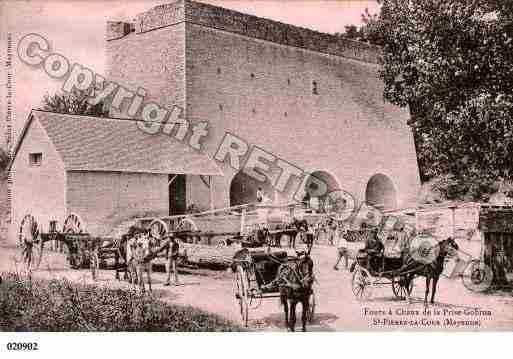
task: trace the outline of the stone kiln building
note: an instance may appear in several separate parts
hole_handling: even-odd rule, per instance
[[[191,121],[209,121],[209,134],[204,143],[206,158],[167,135],[147,135],[138,130],[133,121],[58,115],[33,111],[19,145],[14,163],[13,211],[15,227],[27,210],[38,207],[44,224],[48,213],[54,213],[59,221],[65,213],[77,212],[87,224],[88,230],[96,231],[112,222],[111,218],[127,217],[149,211],[164,215],[180,213],[191,204],[206,210],[211,204],[220,207],[254,201],[256,188],[261,185],[269,196],[280,202],[289,202],[293,192],[275,193],[271,184],[276,178],[276,169],[269,171],[267,184],[258,183],[224,163],[214,163],[212,159],[227,132],[232,134],[326,181],[332,189],[343,189],[353,194],[355,198],[385,209],[405,207],[414,204],[419,184],[418,170],[412,133],[407,125],[408,111],[385,103],[382,96],[383,85],[378,76],[379,49],[369,45],[205,4],[185,0],[157,7],[139,15],[133,23],[107,22],[107,78],[135,91],[138,87],[146,89],[146,98],[170,109],[175,105],[184,109],[184,116]],[[112,141],[105,136],[100,145],[107,162],[98,157],[92,159],[79,147],[99,138],[97,126],[120,127],[132,136],[127,139],[120,135]],[[202,175],[218,174],[218,165],[223,175],[213,177],[213,199]],[[42,153],[41,168],[30,168],[34,153]],[[112,117],[127,118],[126,110],[110,112]],[[79,136],[76,146],[66,137]],[[68,134],[77,131],[74,126],[80,126],[81,136]],[[122,191],[130,192],[135,197],[123,196]]]

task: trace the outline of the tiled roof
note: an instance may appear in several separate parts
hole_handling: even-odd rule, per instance
[[[174,174],[213,175],[223,175],[214,160],[168,135],[161,133],[152,135],[144,132],[138,128],[136,121],[132,120],[104,118],[76,115],[63,114],[34,110],[31,115],[42,125],[61,157],[67,170],[132,172]]]

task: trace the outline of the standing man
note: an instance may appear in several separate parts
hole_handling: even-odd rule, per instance
[[[171,270],[173,273],[173,283],[175,286],[179,285],[178,278],[177,266],[177,262],[179,255],[179,244],[176,237],[172,234],[168,234],[165,238],[169,238],[171,241],[169,245],[169,249],[167,255],[166,272],[167,270],[167,279],[164,286],[169,286],[171,283],[170,278],[171,280]]]
[[[263,191],[261,187],[259,187],[256,194],[256,199],[257,203],[262,203],[264,196],[264,195]]]
[[[309,208],[310,204],[310,198],[311,200],[310,193],[306,190],[305,189],[305,194],[302,199],[302,203],[305,208]]]
[[[399,227],[397,233],[396,231],[396,236],[398,241],[398,245],[401,253],[401,255],[407,254],[409,251],[409,237],[406,231],[405,230],[404,225],[401,224]]]
[[[348,243],[345,237],[346,235],[346,230],[345,225],[342,221],[341,223],[340,221],[338,229],[337,255],[338,255],[336,263],[334,267],[334,270],[339,270],[338,265],[342,258],[344,258],[344,266],[347,271],[348,267],[349,256],[348,249]]]
[[[332,246],[336,244],[334,242],[337,234],[337,224],[335,220],[331,217],[329,217],[326,224],[328,233],[328,244]]]

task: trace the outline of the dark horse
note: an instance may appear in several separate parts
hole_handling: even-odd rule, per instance
[[[426,278],[426,285],[424,303],[427,306],[430,289],[430,285],[432,282],[431,298],[430,303],[434,305],[434,300],[438,282],[441,274],[443,271],[446,258],[453,255],[459,248],[454,239],[450,237],[450,238],[439,242],[430,248],[418,249],[418,252],[431,250],[438,249],[438,253],[436,257],[429,261],[423,262],[415,259],[411,252],[407,254],[404,263],[405,271],[409,272],[405,279],[409,285],[415,276],[422,276]],[[410,301],[409,294],[407,294],[408,303]],[[418,254],[422,256],[422,252]]]
[[[289,331],[295,331],[296,317],[296,307],[299,302],[302,306],[302,330],[306,332],[306,325],[307,321],[312,319],[311,317],[313,308],[310,308],[310,298],[313,294],[312,286],[314,281],[313,266],[313,262],[308,252],[298,252],[298,258],[290,259],[286,262],[280,265],[275,279],[265,287],[279,287],[280,301],[284,308],[285,320],[285,324]]]
[[[299,220],[295,218],[287,227],[287,229],[291,229],[290,235],[290,239],[289,248],[295,248],[296,243],[296,239],[298,236],[303,243],[307,245],[307,250],[309,254],[314,241],[314,234],[309,232],[309,224],[305,219]]]

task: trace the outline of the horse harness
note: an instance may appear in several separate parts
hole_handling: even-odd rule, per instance
[[[284,273],[286,270],[294,276],[296,281],[300,284],[300,289],[308,289],[308,286],[306,284],[309,280],[313,280],[313,274],[309,274],[305,275],[301,272],[300,267],[300,263],[298,263],[304,259],[289,261],[282,264],[279,269],[276,278],[272,281],[266,285],[270,287],[275,285],[287,287],[291,289],[299,289],[296,284],[291,282],[287,277],[287,274]]]

